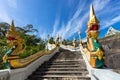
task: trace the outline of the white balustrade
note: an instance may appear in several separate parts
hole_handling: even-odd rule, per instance
[[[90,65],[84,52],[80,49],[82,55],[85,61],[87,67],[87,71],[88,70],[91,77],[91,80],[120,80],[120,74],[113,72],[112,69],[106,69],[108,68],[103,69],[100,69],[92,68]]]
[[[5,70],[0,70],[0,80],[8,80],[10,75],[9,72],[11,70],[7,69],[3,69]]]
[[[58,47],[54,52],[48,55],[44,55],[30,64],[27,66],[23,68],[15,69],[10,69],[12,70],[8,69],[4,70],[0,70],[0,80],[25,80],[31,73],[32,75],[32,72],[36,70],[40,65],[46,61],[47,61],[53,56],[57,53],[55,52],[59,52],[59,51]],[[55,47],[51,46],[53,47],[49,46],[51,50],[52,49]]]

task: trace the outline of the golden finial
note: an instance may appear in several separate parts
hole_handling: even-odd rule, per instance
[[[7,34],[11,33],[15,31],[14,21],[12,19],[12,22],[10,28],[7,33],[9,33]]]
[[[18,34],[15,28],[14,24],[14,20],[13,19],[10,27],[10,28],[7,33],[7,34],[11,34],[18,35]]]
[[[13,30],[15,30],[14,21],[15,20],[12,20],[11,27],[10,29]]]
[[[10,28],[7,32],[6,36],[9,37],[10,36],[16,38],[20,38],[19,34],[16,30],[14,25],[14,21],[12,19],[12,22]]]
[[[98,23],[99,25],[99,22],[95,14],[94,9],[92,4],[90,7],[90,17],[88,22],[88,26],[89,28],[92,23],[94,24]]]

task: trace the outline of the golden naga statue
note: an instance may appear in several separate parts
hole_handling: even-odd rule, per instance
[[[59,41],[60,38],[59,35],[57,35],[55,43],[56,46],[59,46],[60,42]]]
[[[7,38],[7,42],[11,48],[10,50],[6,52],[6,53],[3,57],[3,61],[7,67],[10,67],[10,62],[9,64],[10,59],[17,59],[20,57],[18,55],[23,53],[24,51],[24,46],[23,48],[24,41],[19,35],[17,31],[16,31],[14,26],[14,22],[13,20],[10,28],[7,32],[6,36]]]
[[[5,55],[3,57],[3,63],[7,66],[5,67],[12,68],[18,68],[25,67],[26,66],[40,57],[44,55],[46,55],[51,53],[56,49],[50,50],[52,51],[42,52],[43,53],[39,52],[30,56],[26,58],[20,58],[19,55],[20,54],[24,53],[25,49],[24,48],[24,40],[20,37],[18,32],[16,30],[14,26],[14,23],[13,20],[11,26],[6,35],[7,39],[7,42],[11,48],[11,49],[7,51]]]
[[[73,43],[74,49],[77,45],[76,42],[76,38],[73,39]]]
[[[90,7],[90,18],[88,22],[88,27],[86,31],[87,39],[87,48],[83,48],[82,42],[80,42],[80,46],[83,51],[86,55],[88,59],[91,66],[95,68],[100,68],[104,66],[104,59],[105,57],[104,52],[101,45],[99,44],[97,39],[99,34],[99,29],[100,25],[98,20],[95,14],[94,9],[92,4]]]
[[[20,36],[18,32],[16,30],[14,26],[14,22],[13,20],[11,26],[6,35],[7,39],[7,44],[8,42],[9,46],[13,48],[14,46],[15,50],[10,54],[13,55],[18,55],[24,52],[24,48],[23,47],[24,41]]]

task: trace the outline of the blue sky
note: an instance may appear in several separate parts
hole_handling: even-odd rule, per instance
[[[115,28],[119,30],[120,30],[120,1],[118,0],[0,0],[0,22],[6,22],[11,23],[12,19],[14,20],[16,26],[20,26],[22,27],[28,24],[33,24],[34,28],[38,29],[39,31],[39,33],[32,33],[34,34],[38,36],[38,37],[47,38],[47,35],[50,34],[50,36],[56,37],[57,33],[58,34],[63,38],[69,39],[73,39],[74,35],[76,37],[78,37],[77,33],[80,29],[82,38],[83,38],[87,35],[85,35],[85,31],[87,27],[87,23],[89,19],[89,10],[90,4],[93,4],[95,11],[97,17],[100,22],[100,37],[104,36],[104,35],[106,31],[109,27],[111,25]]]

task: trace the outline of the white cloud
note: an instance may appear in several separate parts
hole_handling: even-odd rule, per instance
[[[6,5],[4,1],[1,1],[0,6],[0,21],[6,22],[10,23],[10,17],[5,6]]]
[[[57,34],[59,34],[59,37],[60,35],[63,40],[63,32],[65,28],[65,26],[63,22],[62,25],[61,30],[58,30]]]
[[[47,30],[43,27],[45,26],[36,27],[38,28],[36,29],[40,31],[38,33],[37,31],[37,36],[42,38],[43,39],[47,39],[48,37],[48,31],[45,31]]]
[[[47,33],[45,32],[41,33],[39,33],[40,37],[43,39],[47,39]]]
[[[17,0],[8,0],[4,1],[6,0],[1,0],[0,3],[0,21],[5,22],[11,23],[11,22],[13,18],[10,12],[9,11],[10,8],[7,6],[10,6],[12,8],[17,8]]]
[[[106,21],[106,22],[102,29],[106,28],[107,25],[107,27],[114,24],[118,22],[120,22],[120,15],[116,17],[115,17],[112,19],[108,21]]]
[[[110,26],[111,25],[112,25],[120,21],[120,17],[119,14],[120,8],[118,6],[120,5],[120,1],[116,1],[118,2],[114,1],[110,2],[110,0],[94,0],[93,5],[94,3],[95,12],[97,16],[98,14],[97,18],[98,17],[102,18],[98,21],[100,21],[101,28],[99,29],[103,29]]]
[[[67,23],[66,25],[63,24],[61,28],[58,32],[58,35],[59,33],[62,37],[63,38],[68,38],[72,36],[77,32],[79,31],[77,30],[83,30],[85,26],[86,28],[87,26],[87,21],[89,20],[87,20],[89,16],[88,17],[89,11],[89,4],[86,2],[81,2],[79,3],[80,7],[79,5],[78,9],[73,16]],[[118,11],[119,8],[118,7],[114,7],[113,9],[112,4],[114,3],[110,3],[110,0],[95,0],[92,2],[95,10],[95,12],[97,15],[97,17],[102,17],[103,15],[103,17],[100,22],[104,22],[99,24],[103,25],[101,26],[102,28],[100,29],[104,29],[105,27],[109,27],[108,26],[113,24],[119,21],[120,21],[120,16],[114,17],[112,20],[111,18],[113,17],[109,17],[108,20],[105,15],[110,13],[111,14],[114,16],[115,15],[119,13],[112,14],[114,13],[110,11]],[[83,13],[85,14],[82,13],[84,9],[85,10],[87,11],[85,12]],[[118,4],[117,2],[116,4]]]
[[[87,6],[85,4],[87,3],[83,2],[85,3],[81,2],[79,3],[80,5],[75,13],[72,18],[68,21],[66,25],[62,24],[62,26],[60,30],[59,30],[57,34],[58,34],[63,38],[68,38],[72,36],[73,34],[74,36],[74,33],[78,32],[78,30],[82,28],[82,24],[84,24],[85,19],[86,21],[87,16],[86,12],[85,15],[81,16],[80,15],[82,11],[82,9],[83,11],[85,6]],[[81,3],[82,3],[82,4],[81,5]],[[79,16],[80,16],[80,17],[79,18]]]
[[[11,21],[10,17],[9,16],[5,10],[0,8],[0,13],[3,13],[1,14],[0,15],[0,19],[1,21],[10,23]]]
[[[57,30],[59,23],[59,19],[57,18],[54,23],[53,28],[52,36],[55,37],[57,32]]]
[[[95,10],[96,11],[101,11],[101,13],[104,8],[105,7],[109,7],[107,6],[110,1],[111,0],[94,0],[93,3]],[[110,6],[110,5],[109,4],[109,6]]]
[[[13,8],[17,8],[17,0],[7,0],[8,5]]]
[[[78,8],[73,16],[67,23],[67,24],[62,23],[61,28],[60,30],[57,30],[58,22],[59,21],[58,18],[55,22],[54,26],[54,30],[52,34],[55,33],[53,34],[58,34],[63,38],[68,38],[72,36],[77,32],[79,31],[77,30],[83,30],[85,26],[86,28],[87,26],[87,24],[89,16],[89,10],[90,4],[93,4],[95,11],[96,14],[98,19],[100,18],[99,22],[100,20],[101,29],[103,29],[109,26],[110,25],[114,24],[119,21],[120,21],[120,16],[118,15],[119,13],[120,8],[114,6],[118,5],[119,7],[120,2],[110,2],[110,0],[94,0],[93,2],[89,3],[81,1],[79,4]],[[83,13],[84,10],[84,15]],[[110,15],[112,16],[107,16]],[[117,15],[119,16],[116,16]]]

